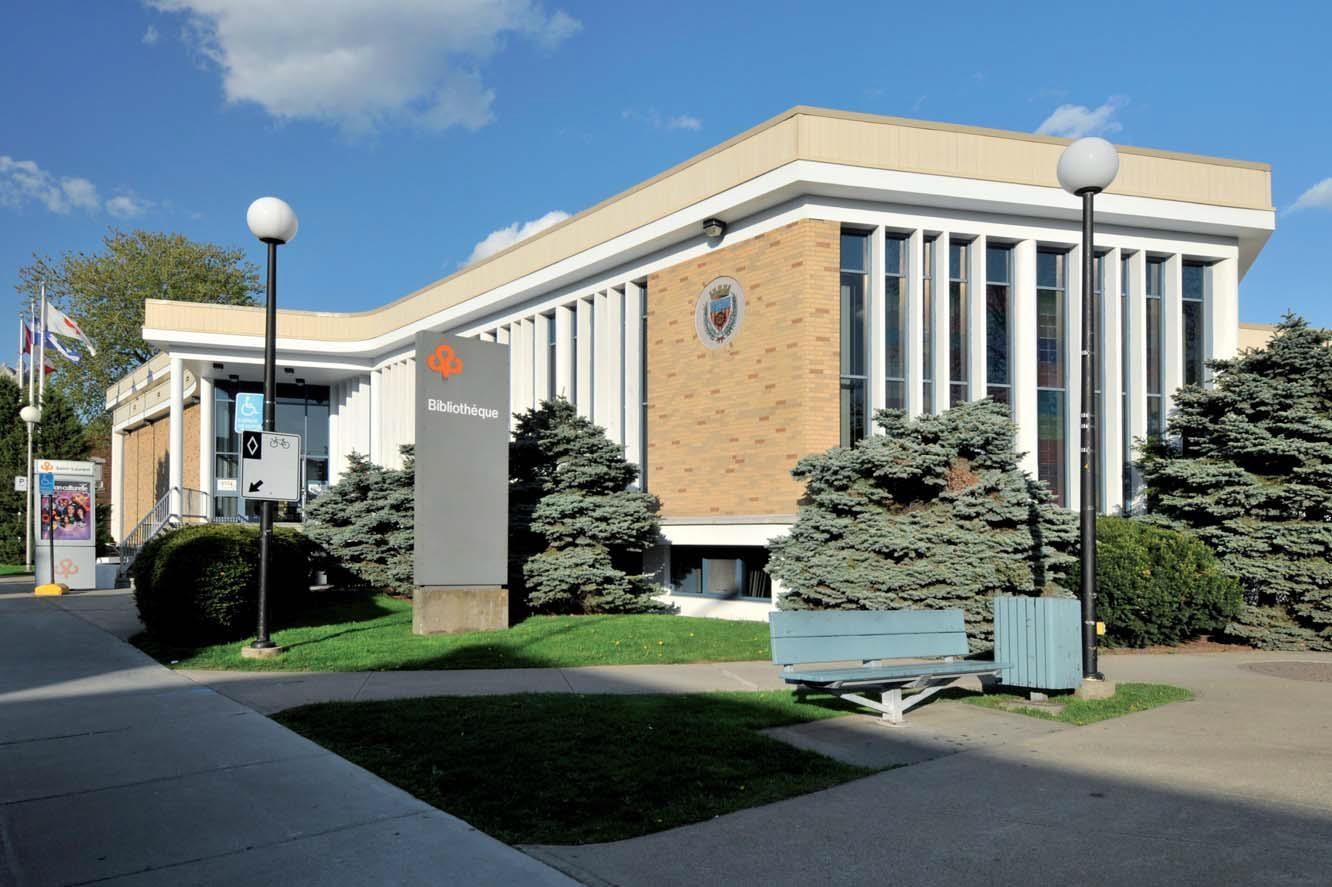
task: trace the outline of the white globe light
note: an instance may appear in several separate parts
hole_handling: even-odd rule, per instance
[[[23,422],[30,424],[35,424],[40,422],[41,418],[41,410],[35,406],[31,405],[25,405],[20,411],[20,417]]]
[[[1076,195],[1086,191],[1100,192],[1112,183],[1118,173],[1119,159],[1115,147],[1103,138],[1088,137],[1077,140],[1065,148],[1058,162],[1057,175],[1061,185],[1067,191]]]
[[[294,239],[298,229],[298,220],[296,214],[288,204],[279,198],[269,196],[257,199],[248,207],[246,219],[249,229],[260,240],[266,242],[273,241],[284,244]]]

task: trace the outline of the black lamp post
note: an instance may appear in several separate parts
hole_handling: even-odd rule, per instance
[[[288,204],[276,197],[263,197],[253,202],[247,212],[247,224],[253,234],[267,246],[267,292],[264,361],[264,392],[263,431],[275,432],[276,381],[276,295],[277,247],[293,240],[298,228],[297,216]],[[273,501],[263,501],[261,507],[261,523],[257,635],[252,647],[257,650],[271,650],[277,646],[269,637],[268,617],[269,613],[268,588],[273,520]]]
[[[1093,228],[1093,197],[1110,185],[1118,172],[1119,160],[1114,146],[1104,139],[1091,137],[1078,140],[1065,148],[1058,162],[1057,172],[1062,188],[1082,199],[1082,279],[1080,453],[1080,592],[1082,613],[1083,677],[1101,679],[1097,658],[1096,575],[1097,467],[1099,459],[1096,427],[1095,382],[1099,349],[1095,348],[1096,322]]]

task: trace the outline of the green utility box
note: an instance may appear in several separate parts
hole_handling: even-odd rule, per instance
[[[994,600],[995,661],[1009,664],[1000,677],[1005,686],[1040,690],[1066,690],[1080,688],[1082,680],[1081,602],[1072,598],[997,596]]]

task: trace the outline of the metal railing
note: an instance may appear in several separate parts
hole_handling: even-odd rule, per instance
[[[146,543],[165,529],[190,524],[209,522],[207,494],[200,490],[187,488],[178,488],[165,493],[122,539],[119,544],[120,562],[117,573],[118,582],[125,580],[136,557]],[[179,510],[174,512],[172,506],[173,493],[179,493]]]

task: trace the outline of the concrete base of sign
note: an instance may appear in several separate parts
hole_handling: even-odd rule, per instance
[[[278,657],[285,651],[285,647],[279,645],[265,648],[257,648],[248,644],[241,648],[241,652],[242,658],[255,659],[269,659]]]
[[[1117,690],[1117,682],[1084,678],[1082,684],[1074,693],[1075,698],[1086,700],[1097,699],[1107,699],[1113,697]]]
[[[414,589],[413,633],[419,635],[444,633],[449,634],[507,629],[509,625],[508,616],[508,589],[500,586],[428,586]]]
[[[69,590],[69,586],[63,583],[49,583],[38,585],[34,590],[35,596],[57,596],[66,594]]]

